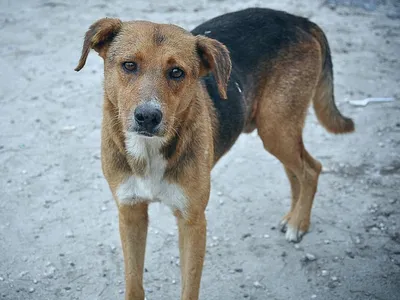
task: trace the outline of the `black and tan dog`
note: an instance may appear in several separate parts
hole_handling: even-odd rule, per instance
[[[298,241],[309,228],[311,209],[322,165],[308,153],[303,144],[302,132],[309,103],[313,103],[318,119],[327,130],[334,133],[346,133],[354,130],[353,121],[341,115],[334,102],[332,64],[328,43],[324,34],[318,26],[306,19],[278,11],[254,8],[228,14],[212,19],[189,32],[177,26],[140,21],[122,22],[118,19],[101,19],[91,26],[85,37],[82,54],[76,70],[83,68],[90,49],[95,49],[104,60],[104,104],[102,130],[102,161],[103,171],[119,209],[119,226],[125,260],[126,300],[144,300],[144,292],[142,283],[148,220],[148,203],[162,202],[171,208],[178,221],[182,282],[182,300],[194,300],[198,298],[206,241],[206,221],[204,212],[210,196],[210,173],[213,166],[231,147],[241,133],[257,129],[265,148],[282,162],[290,182],[292,194],[291,210],[281,221],[288,241]]]

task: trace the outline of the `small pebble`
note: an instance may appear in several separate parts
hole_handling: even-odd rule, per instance
[[[322,276],[326,276],[330,273],[326,270],[322,270],[321,273]]]
[[[4,278],[2,277],[0,277],[0,281],[4,281]]]
[[[338,277],[334,276],[332,276],[331,279],[333,281],[338,281]]]
[[[124,290],[120,289],[119,292],[119,294],[123,294],[124,292]]]
[[[29,293],[33,293],[35,290],[35,289],[31,287],[30,289],[29,287]]]
[[[223,194],[223,193],[219,191],[220,192],[217,192],[218,197],[219,196],[222,196]]]
[[[255,281],[253,284],[253,286],[257,288],[261,288],[262,286],[260,282],[259,281]]]
[[[76,130],[76,126],[72,126],[74,125],[70,126],[64,126],[61,131],[62,132],[66,132],[64,133],[68,132],[71,132],[75,130]]]
[[[51,278],[53,278],[56,270],[54,266],[48,266],[48,269],[43,273],[44,277]]]
[[[38,280],[34,279],[33,282],[35,284],[39,283],[38,282]]]
[[[305,256],[306,260],[311,261],[315,261],[316,259],[315,255],[308,253],[307,252]]]
[[[65,235],[66,238],[73,238],[74,236],[73,232],[72,231],[68,231]]]
[[[264,238],[270,238],[270,235],[266,234],[265,233]]]
[[[244,234],[242,236],[242,240],[247,239],[245,238],[251,237],[251,234],[249,233]]]
[[[313,294],[311,297],[311,299],[313,299],[317,298],[317,295]]]

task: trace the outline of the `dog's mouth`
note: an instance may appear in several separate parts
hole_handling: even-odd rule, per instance
[[[126,131],[129,132],[133,133],[138,136],[140,137],[149,138],[163,137],[165,133],[164,128],[163,126],[158,126],[154,128],[146,128],[146,126],[140,126],[137,124],[133,124],[128,127]]]
[[[138,131],[137,133],[142,136],[148,137],[152,137],[155,135],[146,131]]]

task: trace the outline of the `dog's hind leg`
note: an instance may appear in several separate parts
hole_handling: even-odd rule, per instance
[[[290,212],[293,211],[296,205],[300,195],[300,183],[297,177],[293,171],[287,167],[285,165],[285,171],[290,183],[291,191],[291,205]]]
[[[299,124],[293,123],[287,123],[276,127],[262,126],[258,126],[258,131],[264,145],[265,149],[278,158],[283,164],[290,183],[292,195],[291,205],[291,209],[282,220],[281,224],[283,229],[286,233],[287,240],[296,242],[300,240],[302,236],[309,228],[311,211],[314,197],[317,187],[318,179],[321,169],[321,164],[311,157],[311,156],[304,147],[302,140],[301,131],[292,130],[294,127],[298,127]]]
[[[302,135],[305,119],[310,102],[314,95],[320,74],[320,63],[321,59],[319,46],[311,41],[309,41],[285,53],[276,61],[268,76],[260,97],[256,100],[258,104],[255,119],[257,128],[265,149],[278,158],[283,164],[290,183],[292,195],[291,209],[282,221],[282,226],[286,233],[286,240],[298,242],[304,233],[309,229],[311,210],[321,168],[321,164],[313,158],[304,147]]]
[[[310,156],[310,155],[304,147],[300,150],[301,164],[296,166],[293,174],[297,174],[299,185],[299,193],[297,201],[293,196],[294,192],[293,188],[293,184],[291,184],[292,192],[292,200],[290,212],[281,220],[281,229],[286,232],[286,239],[295,242],[300,241],[301,237],[307,232],[309,228],[312,206],[315,195],[317,189],[318,179],[321,169],[321,164]]]
[[[290,183],[292,196],[290,212],[281,220],[282,229],[286,232],[286,240],[298,242],[302,236],[309,228],[311,211],[314,197],[317,187],[318,179],[321,169],[321,164],[310,155],[304,147],[302,140],[301,133],[295,134],[291,131],[291,127],[297,125],[289,123],[275,128],[266,128],[267,126],[259,126],[258,132],[266,149],[280,160],[283,164]]]

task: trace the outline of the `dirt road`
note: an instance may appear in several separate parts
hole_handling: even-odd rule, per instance
[[[216,300],[241,299],[263,300],[268,299],[363,299],[400,300],[400,7],[393,1],[294,1],[238,1],[231,0],[165,1],[54,1],[2,0],[0,4],[0,125],[0,299],[15,300],[123,299],[123,263],[118,231],[116,207],[101,172],[99,154],[102,95],[102,60],[92,52],[82,73],[73,72],[79,57],[84,33],[92,21],[105,16],[176,23],[188,29],[218,14],[251,6],[267,6],[309,17],[325,30],[332,47],[335,76],[336,99],[342,112],[355,118],[357,133],[344,136],[331,136],[317,122],[311,109],[304,136],[306,146],[324,167],[314,205],[311,231],[300,244],[289,244],[275,227],[289,207],[289,186],[280,162],[265,152],[255,134],[242,136],[232,151],[221,160],[213,172],[212,194],[208,210],[208,246],[200,299]],[[148,300],[179,299],[180,282],[176,225],[168,209],[155,204],[151,209],[151,220],[146,259],[145,287]],[[367,97],[393,97],[397,101],[358,107],[352,106],[346,101]],[[367,4],[361,7],[339,5],[339,2]]]

